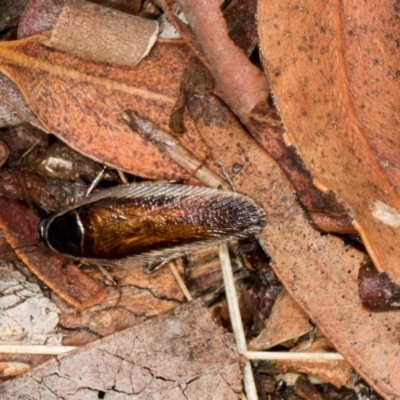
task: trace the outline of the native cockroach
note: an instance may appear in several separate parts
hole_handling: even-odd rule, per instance
[[[265,214],[252,200],[239,194],[212,189],[162,183],[142,183],[121,186],[100,191],[81,200],[73,206],[64,209],[41,223],[40,230],[41,238],[48,247],[64,255],[100,265],[128,265],[141,263],[148,266],[160,266],[166,262],[191,252],[232,240],[244,238],[255,234],[265,225]]]

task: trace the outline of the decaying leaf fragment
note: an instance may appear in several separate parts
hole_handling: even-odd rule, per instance
[[[0,362],[0,377],[2,378],[15,376],[23,373],[28,371],[30,368],[29,364],[14,362]]]
[[[333,189],[350,207],[354,216],[356,226],[378,270],[387,272],[400,284],[400,159],[398,155],[400,144],[398,129],[400,120],[399,103],[398,66],[400,62],[400,53],[397,40],[399,34],[398,15],[390,0],[371,5],[350,1],[336,3],[307,0],[299,4],[289,1],[277,2],[259,1],[259,29],[263,60],[277,104],[286,128],[287,141],[295,145],[313,174],[320,187]]]
[[[21,123],[24,121],[20,118],[19,118],[16,112],[5,105],[1,104],[0,105],[0,128],[7,126],[16,125]]]
[[[223,332],[222,328],[216,326],[207,310],[197,301],[188,304],[172,312],[129,329],[119,332],[62,356],[28,372],[20,377],[0,385],[1,399],[9,400],[25,396],[46,398],[61,397],[78,400],[89,396],[117,398],[123,395],[132,399],[167,398],[175,399],[194,398],[210,399],[219,398],[236,400],[241,392],[240,358],[236,351],[231,335]]]
[[[44,38],[43,43],[50,47],[65,51],[89,60],[121,65],[133,66],[139,63],[141,59],[147,55],[157,39],[158,33],[158,23],[154,21],[134,16],[82,0],[66,0],[50,38]]]
[[[265,350],[278,345],[289,340],[296,339],[313,329],[309,322],[308,317],[300,307],[294,301],[288,294],[286,290],[282,290],[273,308],[264,330],[255,338],[249,343],[249,350]]]
[[[1,328],[0,335],[0,344],[4,345],[9,344],[23,343],[24,344],[29,343],[33,345],[59,345],[62,339],[62,335],[57,334],[56,327],[59,322],[59,310],[56,305],[43,295],[39,286],[35,283],[29,282],[20,272],[16,271],[14,266],[10,263],[2,262],[0,265],[0,274],[1,286],[0,291],[1,305],[0,324]]]

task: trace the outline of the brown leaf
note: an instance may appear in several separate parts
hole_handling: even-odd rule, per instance
[[[399,310],[400,306],[399,299],[400,301],[400,287],[390,279],[387,273],[384,272],[378,273],[374,266],[371,262],[367,262],[360,268],[358,276],[359,295],[363,306],[370,310],[379,311]]]
[[[232,180],[235,187],[238,191],[249,196],[265,209],[267,217],[267,225],[260,234],[260,238],[274,262],[274,270],[289,292],[318,326],[327,338],[368,383],[387,398],[395,399],[400,396],[400,354],[398,328],[399,316],[395,313],[371,314],[362,307],[358,294],[357,279],[358,271],[364,259],[364,254],[346,245],[340,239],[327,235],[321,235],[310,226],[295,198],[292,187],[282,171],[272,159],[245,133],[240,125],[224,106],[215,99],[208,97],[203,101],[199,98],[192,99],[189,106],[198,128],[206,142],[210,145]]]
[[[249,350],[265,350],[278,345],[289,340],[296,339],[310,331],[313,328],[309,322],[308,317],[300,307],[294,301],[284,289],[280,294],[273,308],[264,330],[255,338],[249,343]]]
[[[324,396],[320,393],[317,390],[305,376],[301,375],[296,380],[294,389],[299,396],[305,399],[312,400],[324,400]]]
[[[108,269],[111,275],[118,285],[108,286],[107,297],[100,303],[92,307],[84,309],[79,309],[60,300],[57,296],[52,294],[51,298],[60,310],[60,325],[67,330],[63,339],[63,345],[81,345],[92,341],[96,338],[105,336],[126,328],[137,325],[154,316],[163,314],[174,309],[184,301],[184,297],[174,277],[168,267],[162,269],[151,275],[145,272],[141,266],[135,267],[130,266],[126,268],[118,268]],[[86,267],[84,272],[97,279],[105,279],[96,267]]]
[[[214,398],[237,399],[241,391],[239,359],[231,335],[223,333],[222,329],[216,326],[207,310],[198,302],[192,302],[173,312],[144,323],[136,327],[117,333],[53,360],[27,373],[23,376],[7,382],[0,386],[1,395],[4,400],[36,394],[40,397],[67,397],[72,400],[85,398],[90,395],[112,397],[124,395],[134,399],[146,399],[156,397],[179,399],[184,398],[195,398],[210,399]]]
[[[400,284],[400,270],[398,263],[400,256],[400,201],[399,197],[400,159],[397,154],[400,147],[399,137],[396,132],[399,124],[397,80],[400,57],[396,37],[398,30],[397,15],[390,1],[372,7],[352,2],[336,4],[307,1],[299,7],[286,2],[259,2],[259,31],[264,62],[276,101],[287,130],[287,141],[296,145],[321,188],[333,188],[351,208],[355,219],[355,224],[377,268],[387,272]]]
[[[48,49],[38,43],[38,37],[34,36],[23,40],[12,42],[4,42],[0,44],[0,70],[17,84],[29,106],[46,130],[55,133],[72,147],[96,160],[111,166],[142,176],[169,180],[189,177],[162,152],[131,131],[122,120],[121,113],[127,109],[132,109],[161,127],[168,130],[169,117],[179,93],[180,80],[189,57],[189,50],[182,42],[159,41],[148,56],[137,67],[119,67],[106,64],[88,62],[61,52]],[[196,134],[190,121],[186,121],[187,133],[181,137],[182,144],[195,154],[201,160],[205,159],[207,150]]]

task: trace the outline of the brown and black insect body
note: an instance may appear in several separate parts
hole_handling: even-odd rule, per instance
[[[252,200],[239,194],[212,189],[162,183],[140,183],[142,184],[125,185],[101,191],[83,199],[77,204],[59,212],[43,223],[41,227],[41,238],[50,248],[62,254],[75,258],[105,265],[158,264],[207,247],[236,239],[248,237],[257,233],[265,225],[265,214]]]

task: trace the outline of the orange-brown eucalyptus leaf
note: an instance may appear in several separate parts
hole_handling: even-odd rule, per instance
[[[338,237],[320,234],[312,228],[298,203],[292,187],[282,170],[256,142],[250,138],[226,107],[213,98],[204,98],[196,97],[189,102],[189,109],[204,139],[210,146],[215,157],[222,163],[236,190],[250,197],[266,211],[267,223],[259,235],[262,242],[272,259],[274,271],[291,295],[315,323],[334,346],[371,386],[387,399],[400,399],[400,339],[398,329],[400,318],[399,313],[373,313],[363,308],[359,298],[357,281],[359,269],[365,258],[365,254],[344,244]]]
[[[390,0],[383,0],[369,4],[355,1],[337,2],[317,2],[309,0],[294,2],[285,0],[277,2],[259,1],[259,28],[263,60],[277,104],[287,131],[287,141],[295,145],[321,188],[333,189],[349,206],[353,213],[356,227],[362,236],[371,257],[379,270],[387,272],[400,284],[400,159],[398,155],[400,148],[400,138],[398,134],[400,94],[398,66],[400,62],[398,15]]]
[[[38,35],[17,41],[0,43],[0,71],[9,77],[18,87],[30,108],[47,131],[54,133],[73,148],[95,160],[128,172],[145,177],[163,179],[189,178],[186,173],[153,145],[131,131],[122,120],[121,113],[127,109],[132,109],[145,118],[150,120],[160,127],[168,130],[169,118],[179,92],[180,80],[189,57],[189,49],[181,41],[165,41],[157,43],[149,55],[137,67],[120,67],[99,63],[89,62],[59,51],[46,48],[38,42]],[[182,144],[194,153],[202,161],[206,155],[206,148],[198,138],[190,121],[186,121],[186,134],[181,137]]]

